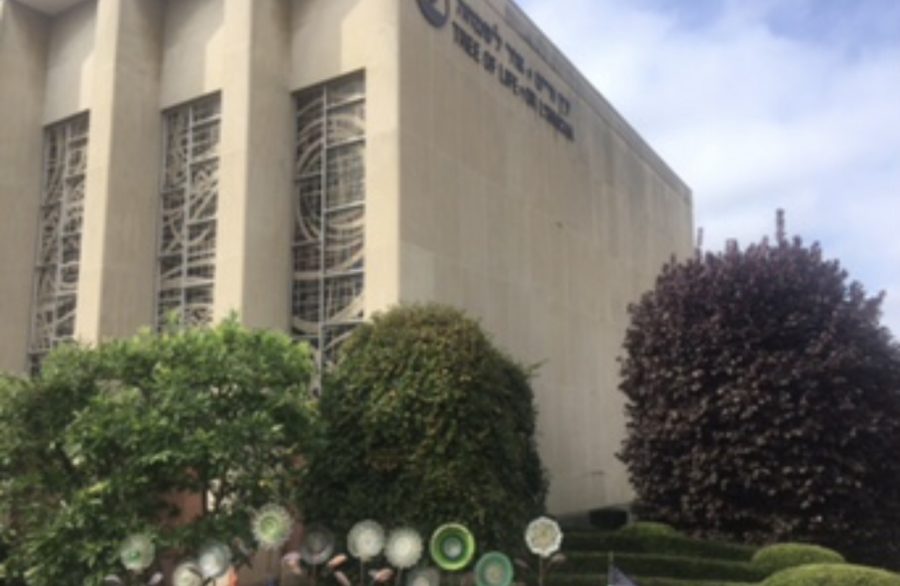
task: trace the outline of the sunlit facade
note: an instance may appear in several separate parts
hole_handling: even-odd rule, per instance
[[[72,339],[92,344],[178,319],[193,326],[211,323],[235,312],[250,326],[282,330],[312,345],[321,369],[334,360],[342,341],[372,313],[402,302],[435,301],[461,307],[480,320],[499,345],[524,364],[541,364],[534,379],[538,404],[540,449],[551,476],[550,509],[561,514],[629,500],[631,493],[622,465],[614,456],[624,431],[623,397],[617,392],[617,356],[627,321],[626,307],[647,288],[666,259],[691,252],[692,214],[690,190],[510,0],[0,0],[0,199],[3,211],[0,250],[0,369],[21,372],[37,368],[51,347]]]

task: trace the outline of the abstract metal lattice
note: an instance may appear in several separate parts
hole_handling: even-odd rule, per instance
[[[212,319],[216,240],[219,166],[220,99],[217,94],[165,112],[164,171],[161,199],[161,231],[159,239],[157,316],[157,328],[163,327],[169,314],[174,313],[185,327],[208,324]]]
[[[295,177],[296,198],[293,247],[294,269],[292,304],[293,315],[292,332],[295,337],[309,342],[315,351],[320,370],[334,360],[337,349],[363,319],[365,187],[365,78],[360,74],[323,85],[300,93],[297,98]]]
[[[48,127],[45,132],[44,147],[44,167],[34,291],[34,306],[29,347],[29,367],[33,373],[37,371],[44,356],[59,343],[71,339],[74,333],[81,246],[89,124],[88,113]]]

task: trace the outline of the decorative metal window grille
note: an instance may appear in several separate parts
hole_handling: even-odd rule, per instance
[[[216,225],[219,173],[220,96],[214,95],[164,113],[164,170],[161,199],[161,231],[159,239],[157,316],[157,327],[162,329],[169,314],[174,313],[185,327],[207,324],[212,318],[215,269]]]
[[[294,336],[312,344],[320,370],[334,361],[337,349],[363,319],[365,187],[365,79],[361,73],[300,92],[296,99],[296,146],[295,177],[296,199],[293,252],[294,266],[292,305],[293,318],[292,331]]]
[[[29,349],[29,367],[33,373],[37,372],[44,357],[53,347],[74,337],[78,286],[89,126],[89,117],[86,113],[49,127],[45,130],[43,179],[34,291],[34,306]]]

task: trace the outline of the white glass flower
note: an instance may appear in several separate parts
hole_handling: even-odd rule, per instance
[[[555,520],[542,516],[531,521],[528,526],[525,533],[525,540],[528,547],[531,552],[544,558],[548,558],[559,550],[562,542],[563,534],[558,524]]]
[[[119,554],[121,562],[126,569],[132,572],[138,573],[147,569],[153,562],[155,555],[155,547],[150,537],[145,534],[134,534],[125,539],[121,545],[119,550]]]
[[[353,526],[348,534],[347,541],[348,552],[354,557],[364,562],[367,562],[378,556],[383,550],[385,543],[385,532],[381,525],[374,521],[370,520],[366,520],[357,523]]]
[[[325,527],[314,525],[305,528],[303,539],[300,548],[300,555],[304,562],[312,566],[317,566],[326,562],[331,556],[334,550],[335,540],[332,532]]]
[[[440,573],[436,568],[430,567],[425,568],[420,568],[412,571],[409,575],[406,582],[406,586],[440,586]]]
[[[407,527],[404,527],[392,530],[387,539],[385,550],[385,556],[390,564],[399,569],[406,569],[415,565],[421,557],[423,546],[423,542],[421,537],[418,532],[411,528]]]
[[[179,564],[175,569],[172,576],[172,586],[203,586],[204,581],[202,575],[201,570],[197,563],[193,561],[189,561]]]
[[[289,539],[293,525],[293,521],[287,510],[280,505],[269,504],[260,509],[254,516],[252,523],[253,534],[261,549],[266,550],[274,550],[282,546]]]
[[[232,556],[231,551],[225,544],[215,542],[205,546],[200,552],[198,556],[198,564],[202,576],[205,580],[218,578],[224,575],[230,569]]]

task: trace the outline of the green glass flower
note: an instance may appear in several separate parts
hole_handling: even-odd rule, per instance
[[[293,527],[293,521],[287,510],[280,505],[270,504],[260,509],[254,516],[252,523],[252,532],[261,549],[266,550],[272,550],[280,548],[289,538]]]
[[[444,570],[453,572],[461,570],[470,564],[474,556],[476,547],[475,540],[471,532],[464,525],[452,523],[443,525],[436,530],[432,535],[430,543],[430,554],[435,563]]]
[[[485,554],[477,561],[475,569],[475,578],[477,586],[510,586],[514,578],[514,572],[513,565],[509,557],[502,553],[494,551]]]
[[[231,566],[232,553],[230,549],[222,543],[214,542],[204,547],[200,552],[198,556],[198,564],[202,576],[205,580],[218,578],[226,574]]]
[[[138,573],[144,571],[152,564],[155,557],[155,547],[150,537],[145,534],[134,534],[125,539],[121,545],[119,551],[120,560],[124,567],[131,572]]]

